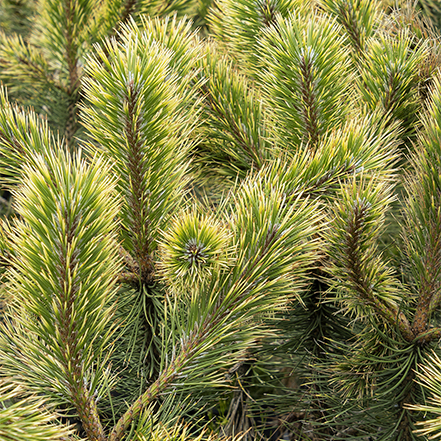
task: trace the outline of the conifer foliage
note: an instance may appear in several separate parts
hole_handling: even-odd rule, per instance
[[[2,187],[0,233],[0,440],[253,440],[276,439],[311,440],[422,440],[441,436],[441,322],[441,96],[439,14],[436,2],[394,3],[377,0],[242,0],[196,1],[0,0],[0,183]]]

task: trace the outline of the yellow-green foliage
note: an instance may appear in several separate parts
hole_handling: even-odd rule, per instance
[[[272,434],[274,438],[287,430],[292,439],[420,440],[441,435],[439,419],[441,246],[441,86],[435,2],[423,1],[393,8],[377,0],[221,0],[211,5],[209,0],[144,1],[40,0],[33,5],[24,0],[0,0],[0,11],[11,23],[0,17],[0,178],[3,191],[0,200],[12,213],[0,222],[0,440],[81,439],[89,441],[168,440],[262,439],[270,421],[287,421]]]

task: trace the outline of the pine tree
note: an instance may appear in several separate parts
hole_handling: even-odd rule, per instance
[[[12,213],[0,222],[1,303],[0,344],[0,439],[86,439],[90,441],[155,440],[273,439],[287,430],[293,439],[421,440],[439,433],[440,358],[441,204],[440,169],[441,85],[435,8],[428,2],[392,8],[377,0],[287,0],[155,1],[40,0],[37,4],[5,0],[0,2],[0,78],[6,85],[0,89],[0,183],[11,199]]]

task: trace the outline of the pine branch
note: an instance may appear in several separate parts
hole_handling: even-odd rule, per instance
[[[439,303],[441,285],[440,281],[441,267],[441,216],[440,218],[424,226],[431,231],[430,242],[426,244],[426,254],[422,256],[421,263],[424,270],[420,272],[420,280],[418,281],[419,291],[419,298],[412,327],[416,336],[426,331],[429,321],[431,310],[435,309],[434,306]]]
[[[407,197],[404,210],[405,222],[403,230],[404,252],[415,289],[418,294],[418,301],[414,317],[413,328],[415,335],[425,334],[429,329],[431,314],[439,307],[441,296],[441,197],[439,190],[441,184],[439,175],[440,163],[439,130],[441,122],[441,114],[437,106],[440,104],[440,82],[438,78],[434,81],[434,87],[427,114],[423,119],[423,128],[419,135],[419,143],[420,147],[414,154],[412,160],[413,171],[407,173],[406,186]],[[421,344],[426,340],[422,339]]]
[[[357,57],[364,57],[364,53],[367,40],[372,37],[378,26],[380,15],[380,9],[378,3],[368,0],[324,0],[323,2],[327,12],[335,16],[337,20],[344,28],[356,53]]]
[[[340,127],[344,122],[351,106],[350,87],[353,76],[349,51],[345,46],[345,38],[340,35],[340,26],[317,14],[304,19],[299,15],[292,15],[283,20],[279,17],[277,23],[264,32],[258,43],[259,50],[263,67],[259,75],[259,81],[267,97],[266,101],[272,107],[274,114],[274,136],[282,145],[286,145],[291,151],[296,151],[302,146],[307,146],[314,152],[325,135]]]
[[[134,221],[131,226],[135,232],[142,232],[148,216],[146,212],[147,204],[144,197],[149,191],[143,178],[147,170],[144,169],[143,164],[142,138],[139,136],[140,132],[140,125],[141,121],[137,119],[135,107],[139,99],[139,93],[135,88],[133,81],[128,84],[127,94],[124,98],[127,103],[127,113],[125,116],[125,131],[128,143],[127,160],[126,166],[130,176],[132,191],[129,193],[127,203],[130,208],[130,215]],[[153,267],[152,258],[149,252],[151,246],[148,239],[140,235],[133,237],[134,249],[134,253],[139,266],[139,275],[142,281],[146,284],[151,283],[153,274]]]
[[[103,352],[107,347],[112,331],[111,321],[114,275],[120,270],[115,250],[115,218],[119,207],[113,198],[115,183],[108,177],[108,166],[99,159],[89,166],[80,160],[80,154],[75,158],[54,154],[46,157],[35,156],[31,166],[25,166],[26,178],[16,195],[16,209],[22,220],[14,224],[15,236],[12,241],[12,262],[9,272],[9,286],[13,300],[11,317],[14,331],[5,333],[14,343],[1,348],[4,369],[23,384],[38,379],[38,383],[46,385],[40,391],[46,394],[53,389],[74,407],[90,440],[102,441],[106,439],[96,405],[96,393],[103,375]]]
[[[212,174],[214,167],[220,175],[236,177],[238,173],[242,177],[252,169],[260,169],[269,156],[266,127],[260,95],[257,89],[242,75],[236,72],[231,61],[227,57],[219,55],[214,45],[206,45],[205,54],[200,63],[202,80],[200,87],[200,91],[203,96],[202,104],[204,104],[202,132],[203,142],[198,148],[198,160],[202,166],[202,174],[206,168],[205,174]]]
[[[120,441],[131,424],[151,402],[155,400],[174,380],[180,373],[183,368],[191,359],[207,332],[209,332],[209,328],[213,323],[204,323],[201,327],[201,331],[195,334],[193,338],[188,340],[182,345],[180,353],[159,376],[154,383],[149,386],[146,392],[135,401],[118,421],[110,434],[109,441]]]
[[[387,206],[393,199],[390,195],[390,189],[382,183],[376,183],[374,179],[367,183],[362,180],[358,181],[354,178],[353,182],[343,187],[333,210],[335,218],[332,230],[326,235],[330,243],[329,255],[333,261],[326,266],[334,279],[330,279],[331,286],[335,288],[348,309],[360,317],[369,313],[370,308],[374,310],[377,316],[381,317],[393,327],[397,326],[404,339],[411,342],[415,336],[405,315],[400,310],[400,304],[404,299],[398,286],[398,281],[393,278],[391,270],[382,262],[381,257],[377,255],[375,240],[378,236]]]
[[[419,68],[426,53],[425,44],[420,44],[414,50],[413,46],[417,43],[406,29],[393,38],[386,35],[380,34],[369,42],[366,53],[366,57],[361,66],[358,86],[362,97],[372,111],[381,106],[386,120],[398,120],[402,125],[405,136],[414,135],[415,131],[414,125],[416,121],[419,106],[417,90],[419,75]]]
[[[363,43],[360,29],[358,29],[353,5],[349,4],[345,5],[341,3],[339,12],[342,18],[343,18],[342,23],[346,29],[357,51],[360,53],[363,51]]]
[[[403,335],[406,339],[413,339],[413,334],[410,330],[410,326],[404,314],[399,312],[397,308],[387,306],[378,299],[373,290],[369,275],[364,266],[363,262],[366,258],[370,259],[373,256],[364,256],[360,253],[361,248],[363,225],[366,221],[367,215],[372,205],[362,200],[357,200],[352,207],[352,215],[347,224],[346,231],[346,240],[345,247],[343,251],[347,256],[348,268],[348,278],[356,291],[359,297],[365,305],[371,306],[376,312],[392,325],[397,323]]]
[[[429,330],[421,332],[416,338],[415,336],[415,342],[417,342],[422,345],[438,340],[441,336],[441,328],[435,327],[431,327],[433,328],[429,328]]]
[[[66,143],[69,148],[73,148],[75,142],[74,137],[79,128],[77,116],[80,97],[79,91],[82,74],[82,67],[84,56],[92,49],[92,45],[100,38],[102,30],[96,25],[107,2],[96,2],[92,0],[45,0],[36,15],[36,28],[34,40],[36,46],[41,48],[49,55],[51,64],[58,66],[59,83],[63,85],[65,93],[61,98],[65,104],[61,125],[66,139]]]
[[[56,309],[60,312],[55,322],[55,326],[59,329],[61,342],[63,346],[61,362],[65,375],[71,397],[88,437],[92,441],[105,441],[104,431],[99,418],[94,397],[86,388],[84,384],[82,368],[82,353],[77,340],[78,329],[76,325],[74,310],[75,299],[80,295],[79,289],[80,279],[75,275],[79,262],[80,249],[76,249],[74,241],[77,241],[76,233],[79,227],[80,217],[79,213],[72,217],[65,206],[63,214],[61,212],[66,241],[59,244],[59,249],[54,250],[60,257],[56,264],[57,275],[61,290],[59,296],[56,300]],[[65,250],[76,250],[69,256],[65,256]]]
[[[140,280],[148,284],[152,281],[153,273],[152,253],[156,249],[159,233],[165,226],[181,198],[184,184],[184,174],[188,166],[184,158],[189,145],[187,135],[191,129],[192,108],[184,106],[188,95],[179,92],[190,78],[178,76],[171,68],[172,63],[179,63],[179,53],[166,52],[147,33],[144,40],[130,39],[134,31],[128,27],[120,42],[109,43],[105,52],[102,48],[98,53],[99,59],[93,60],[89,64],[90,79],[86,81],[86,94],[93,105],[83,110],[83,120],[92,137],[100,146],[104,155],[116,163],[115,168],[120,177],[119,189],[126,202],[121,213],[123,229],[124,247],[138,263]]]
[[[217,274],[222,267],[227,267],[232,258],[234,250],[229,244],[231,232],[225,226],[221,219],[203,212],[200,208],[193,207],[193,210],[185,209],[174,217],[169,226],[170,230],[164,233],[160,245],[160,272],[170,286],[178,287],[178,290],[191,290],[194,286],[208,283],[213,274]]]

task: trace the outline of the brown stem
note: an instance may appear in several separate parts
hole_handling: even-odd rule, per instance
[[[317,145],[320,134],[319,119],[319,108],[314,89],[314,78],[312,60],[306,59],[303,54],[300,61],[301,81],[300,80],[301,97],[301,104],[297,106],[297,110],[299,110],[302,116],[306,129],[308,133],[308,137],[313,149]]]
[[[429,319],[430,311],[430,306],[431,294],[426,291],[421,291],[419,301],[415,313],[414,320],[412,325],[412,329],[415,335],[420,335],[426,331]]]
[[[366,214],[367,207],[360,202],[354,209],[353,216],[347,228],[347,232],[345,252],[348,260],[348,275],[359,296],[366,304],[370,306],[381,316],[394,326],[398,325],[400,331],[403,337],[408,341],[413,341],[415,336],[405,315],[396,308],[387,306],[378,299],[373,291],[365,272],[362,263],[359,246],[360,245],[362,225]]]
[[[432,328],[425,332],[419,335],[415,338],[415,341],[421,345],[428,343],[432,341],[437,340],[441,337],[441,328]]]
[[[423,259],[423,266],[424,270],[420,275],[420,287],[419,291],[420,295],[412,327],[415,335],[419,335],[425,332],[428,326],[431,312],[439,301],[439,293],[440,287],[439,276],[441,264],[441,234],[439,230],[441,222],[437,219],[430,219],[425,226],[429,232],[430,238],[426,244],[426,249]]]
[[[266,2],[261,2],[260,7],[261,5],[261,12],[263,16],[263,23],[265,27],[269,27],[274,24],[277,13],[278,12],[275,6],[275,3],[269,0],[264,1]]]
[[[120,25],[126,23],[136,8],[137,0],[127,0],[125,4],[123,11],[121,15]]]
[[[150,241],[148,235],[149,234],[146,196],[149,192],[144,183],[145,169],[144,165],[145,161],[140,133],[139,120],[142,116],[136,116],[136,107],[138,104],[139,96],[133,81],[132,80],[128,86],[126,98],[128,110],[125,122],[125,131],[128,143],[127,164],[127,169],[131,185],[131,190],[128,194],[128,207],[132,221],[131,230],[131,239],[134,249],[135,259],[138,264],[140,280],[146,285],[152,283],[153,279],[154,267],[152,257],[150,251]]]
[[[403,416],[398,429],[404,437],[403,440],[408,441],[413,441],[411,422],[409,417],[408,412],[405,407],[407,404],[412,403],[412,396],[415,386],[415,372],[413,369],[409,369],[409,370],[404,381],[404,387],[410,385],[408,391],[404,397],[399,404],[401,412],[405,412]]]
[[[66,252],[71,249],[79,221],[78,217],[72,218],[65,208],[64,219],[66,231],[66,244],[60,244],[58,268],[58,275],[60,294],[60,299],[58,303],[60,314],[58,325],[62,346],[65,350],[62,355],[61,363],[63,368],[71,397],[84,429],[90,441],[105,441],[106,437],[100,420],[93,395],[84,383],[82,351],[78,347],[76,338],[77,330],[77,323],[73,316],[75,312],[74,303],[78,294],[79,284],[77,270],[79,250],[74,249],[68,261],[66,257]]]
[[[120,284],[124,283],[130,285],[134,287],[139,287],[139,280],[138,273],[135,273],[124,271],[119,274],[117,278],[117,282]]]
[[[72,149],[74,142],[74,136],[78,128],[77,113],[77,107],[79,99],[79,94],[78,89],[79,83],[78,60],[78,47],[74,39],[74,28],[75,0],[66,0],[64,4],[64,11],[66,19],[65,38],[66,36],[66,52],[65,56],[68,68],[69,82],[67,89],[68,100],[67,117],[65,129],[65,134],[67,145]]]
[[[396,77],[396,73],[392,72],[390,72],[388,78],[388,86],[383,104],[386,112],[390,111],[390,110],[394,109],[398,102],[398,91],[394,84]]]
[[[65,136],[67,145],[71,151],[74,144],[74,136],[77,131],[78,127],[77,112],[78,98],[78,94],[74,94],[69,94],[68,99],[67,116],[65,128]]]
[[[132,79],[128,85],[125,98],[127,107],[127,113],[125,117],[125,134],[127,138],[126,173],[130,182],[130,190],[127,194],[127,209],[129,213],[130,223],[128,232],[133,249],[132,248],[133,257],[125,252],[125,259],[129,272],[121,275],[127,283],[134,284],[145,297],[145,327],[144,331],[147,339],[152,345],[152,352],[149,352],[150,362],[154,367],[153,372],[153,379],[158,375],[157,361],[160,357],[160,350],[155,343],[155,336],[158,331],[156,318],[158,314],[152,295],[151,286],[154,282],[154,273],[155,269],[151,251],[150,222],[148,213],[149,207],[149,189],[146,185],[145,178],[146,172],[146,160],[143,148],[143,143],[140,126],[143,115],[137,112],[140,99],[138,90]]]
[[[349,35],[354,44],[356,49],[359,54],[363,54],[362,40],[362,36],[359,29],[352,4],[348,3],[342,3],[340,7],[340,13],[342,17],[342,23]]]

